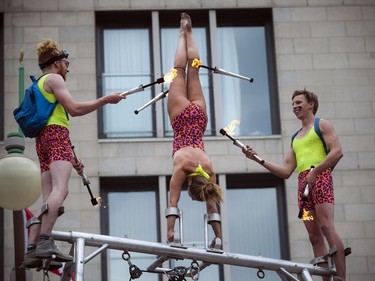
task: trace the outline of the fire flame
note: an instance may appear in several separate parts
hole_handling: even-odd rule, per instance
[[[164,83],[169,83],[173,82],[173,80],[177,75],[177,70],[174,68],[173,67],[170,71],[165,74],[163,78],[164,78]]]
[[[240,124],[240,120],[232,120],[228,126],[223,129],[228,133],[226,134],[233,136],[234,134],[234,129],[235,131],[236,124]]]
[[[304,221],[307,221],[314,220],[314,217],[312,216],[313,215],[309,216],[309,211],[307,211],[304,209],[303,210],[302,220]]]
[[[194,59],[192,63],[192,67],[199,68],[202,64],[200,60],[198,59]]]

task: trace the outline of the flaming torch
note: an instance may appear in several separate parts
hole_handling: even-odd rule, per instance
[[[149,106],[155,103],[159,100],[165,98],[168,94],[169,90],[167,90],[160,93],[151,100],[144,105],[138,109],[133,112],[136,114],[137,114],[144,109]],[[172,68],[163,78],[164,79],[164,83],[172,83],[174,78],[177,76],[177,73],[176,69]]]
[[[151,100],[144,105],[138,109],[133,112],[136,114],[137,114],[144,109],[152,104],[156,103],[159,100],[165,98],[168,94],[169,90],[165,91],[164,91],[160,93]]]
[[[230,124],[226,128],[222,129],[220,129],[220,133],[224,136],[226,136],[234,142],[232,143],[241,149],[241,150],[246,147],[246,146],[237,139],[235,139],[231,136],[234,134],[235,124],[240,124],[240,121],[238,120],[232,120]],[[254,156],[262,165],[265,161],[258,156],[256,155],[254,155]]]
[[[83,185],[85,185],[87,188],[91,198],[91,202],[93,206],[99,206],[100,208],[102,200],[101,197],[96,197],[96,199],[93,195],[89,185],[90,183],[90,182],[87,176],[83,171],[81,175],[80,175],[82,179]],[[78,158],[74,150],[74,146],[72,146],[73,157],[76,163],[78,162]]]
[[[215,66],[216,67],[211,67],[203,65],[199,59],[194,59],[192,63],[192,66],[196,68],[200,68],[201,67],[206,69],[211,70],[215,73],[225,75],[230,76],[248,81],[251,83],[252,83],[254,79],[230,72],[219,68]]]
[[[144,85],[142,84],[134,88],[127,91],[121,93],[122,96],[125,97],[132,94],[142,91],[144,91],[144,89],[153,85],[163,83],[168,83],[172,82],[173,78],[177,76],[177,70],[173,68],[168,72],[168,73],[164,75],[164,77],[159,78],[155,81],[151,83]]]

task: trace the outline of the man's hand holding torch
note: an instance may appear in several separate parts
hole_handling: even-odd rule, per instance
[[[75,158],[72,158],[71,162],[73,167],[76,171],[78,175],[82,176],[84,171],[84,165],[82,161],[81,160],[74,157]]]
[[[260,164],[264,164],[265,161],[259,157],[255,151],[249,146],[247,145],[242,148],[242,152],[246,155],[246,157],[259,163]]]

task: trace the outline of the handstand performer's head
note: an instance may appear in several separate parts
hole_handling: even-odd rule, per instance
[[[195,175],[197,176],[189,177],[188,180],[188,191],[189,195],[193,200],[200,201],[204,201],[213,200],[218,203],[222,202],[223,200],[223,196],[221,188],[216,184],[211,182],[203,176],[201,175]]]

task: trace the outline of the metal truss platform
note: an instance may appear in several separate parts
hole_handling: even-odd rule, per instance
[[[259,256],[255,256],[232,253],[216,249],[188,247],[182,245],[166,244],[102,235],[70,231],[70,232],[53,231],[52,236],[57,241],[64,241],[72,244],[71,253],[75,255],[73,262],[65,264],[64,271],[60,281],[69,281],[72,274],[74,273],[74,281],[84,281],[84,266],[96,256],[107,249],[121,250],[126,254],[132,252],[155,255],[155,260],[144,272],[162,273],[171,272],[169,281],[182,281],[186,277],[190,277],[195,280],[198,280],[197,275],[198,272],[211,264],[221,264],[259,269],[257,274],[259,278],[265,277],[263,270],[275,271],[283,281],[313,281],[312,275],[325,276],[329,277],[333,280],[336,272],[334,267],[326,268],[311,264],[297,263],[292,261],[276,259]],[[179,267],[174,269],[164,268],[159,267],[168,259],[191,260],[193,265],[188,269]],[[131,279],[139,278],[141,274],[139,269],[133,265],[134,275],[131,272]],[[85,257],[85,247],[94,247],[98,248],[91,254]],[[130,261],[128,260],[129,265],[131,265]]]

